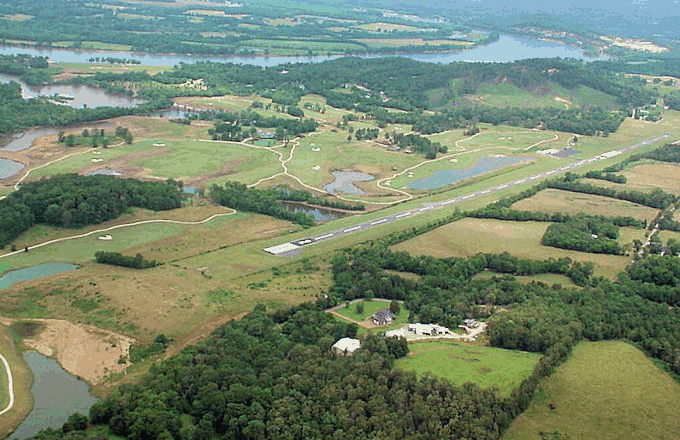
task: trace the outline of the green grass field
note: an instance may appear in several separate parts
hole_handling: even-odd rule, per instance
[[[6,358],[12,371],[14,381],[15,401],[14,407],[8,412],[0,416],[0,438],[3,438],[19,426],[19,425],[28,414],[33,406],[33,397],[30,390],[32,379],[32,374],[27,364],[26,364],[16,346],[16,342],[7,326],[0,325],[0,351]],[[0,365],[0,409],[4,409],[8,402],[8,397],[7,378],[4,365]]]
[[[664,439],[680,439],[680,385],[660,369],[638,349],[624,342],[612,341],[595,343],[583,342],[575,348],[572,357],[540,385],[528,410],[515,420],[504,436],[504,440],[541,440],[545,438],[621,440]],[[560,437],[541,437],[540,432],[551,433],[560,432]],[[555,405],[554,411],[548,407],[549,402]]]
[[[502,349],[449,341],[425,341],[409,344],[410,352],[408,356],[397,360],[396,367],[408,371],[414,371],[420,375],[427,373],[446,379],[455,385],[461,385],[468,382],[472,382],[484,388],[493,387],[498,387],[501,393],[507,396],[522,380],[530,375],[533,368],[540,358],[540,354]]]
[[[564,287],[575,287],[575,284],[568,277],[558,274],[547,273],[543,274],[539,274],[530,276],[514,276],[514,278],[525,285],[534,281],[541,282],[549,285],[558,284],[562,285]],[[490,271],[485,271],[473,277],[473,279],[486,279],[498,276],[504,276],[506,275]]]

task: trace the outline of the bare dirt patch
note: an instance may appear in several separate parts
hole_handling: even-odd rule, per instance
[[[65,320],[49,319],[35,319],[44,326],[41,332],[34,338],[24,339],[23,343],[27,347],[35,350],[48,357],[55,357],[65,370],[71,374],[82,378],[92,384],[100,382],[111,373],[122,372],[131,364],[127,362],[119,363],[119,358],[128,358],[130,345],[136,341],[132,338],[113,332],[82,324],[74,324]],[[7,325],[11,324],[12,320],[7,318],[0,318],[0,322]]]

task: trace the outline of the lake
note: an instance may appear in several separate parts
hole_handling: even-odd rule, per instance
[[[475,164],[468,168],[463,169],[445,170],[436,171],[435,173],[425,179],[415,180],[408,183],[406,187],[416,190],[426,190],[438,188],[453,184],[459,181],[477,176],[491,171],[495,171],[507,166],[514,165],[533,158],[528,157],[504,157],[490,157],[480,158]]]
[[[506,62],[532,58],[550,58],[555,57],[591,60],[596,59],[586,57],[581,49],[564,44],[544,41],[525,37],[519,37],[503,34],[498,41],[466,51],[442,54],[415,54],[397,55],[420,61],[436,63],[450,63],[456,61],[489,62]],[[87,63],[90,58],[103,55],[116,58],[133,58],[139,60],[142,65],[159,66],[177,66],[180,62],[191,63],[198,61],[230,62],[237,64],[255,65],[265,67],[288,63],[300,63],[319,62],[342,57],[338,56],[315,56],[311,57],[303,56],[292,57],[278,56],[254,56],[250,57],[236,56],[213,57],[186,55],[159,55],[122,52],[80,51],[65,49],[36,49],[25,47],[3,46],[0,50],[0,54],[15,54],[24,53],[36,56],[46,56],[57,62],[70,62]],[[383,55],[366,55],[361,58],[379,58]],[[607,55],[601,55],[598,60],[610,59]]]
[[[340,171],[335,171],[331,173],[336,179],[323,187],[330,193],[336,193],[341,192],[341,193],[358,195],[366,193],[363,190],[354,185],[353,182],[370,181],[376,178],[368,173]]]
[[[44,263],[38,265],[10,271],[4,274],[0,279],[0,289],[8,288],[15,283],[30,280],[55,274],[78,269],[79,266],[68,263]]]
[[[90,408],[98,399],[90,395],[88,384],[65,372],[56,361],[34,351],[24,353],[24,358],[31,370],[34,378],[31,390],[34,400],[34,406],[32,411],[17,429],[9,438],[9,440],[22,440],[34,436],[41,430],[48,428],[61,428],[71,414],[78,412],[87,416]]]
[[[76,108],[81,108],[85,107],[94,108],[103,106],[122,107],[133,107],[139,104],[147,101],[126,95],[111,94],[102,89],[88,86],[64,84],[53,84],[42,86],[35,86],[29,85],[22,81],[17,77],[0,73],[0,82],[6,83],[12,81],[19,83],[21,85],[24,98],[32,98],[42,95],[50,96],[54,94],[71,95],[74,99],[65,100],[64,104]]]

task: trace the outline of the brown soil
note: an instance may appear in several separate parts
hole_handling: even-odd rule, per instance
[[[43,330],[34,338],[22,341],[27,348],[34,349],[47,357],[55,357],[65,370],[71,374],[82,378],[93,385],[100,382],[110,374],[123,371],[131,364],[118,362],[121,357],[127,358],[129,354],[129,347],[135,340],[123,335],[82,324],[74,324],[64,320],[50,319],[34,319],[44,324]],[[0,318],[0,322],[8,326],[14,320],[6,318]]]

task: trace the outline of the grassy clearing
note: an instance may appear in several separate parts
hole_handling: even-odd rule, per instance
[[[546,189],[529,198],[524,199],[512,205],[514,209],[525,211],[539,211],[551,213],[561,213],[574,215],[581,213],[592,215],[615,216],[629,216],[637,219],[651,221],[658,214],[659,210],[626,201],[600,196],[553,189]]]
[[[77,74],[93,74],[99,72],[107,72],[118,73],[136,71],[145,71],[151,75],[154,75],[159,72],[171,69],[173,66],[158,66],[110,64],[106,63],[82,63],[60,62],[55,64],[66,73]]]
[[[16,429],[31,410],[33,405],[33,398],[30,389],[32,381],[32,375],[28,366],[23,359],[20,352],[17,347],[16,342],[8,327],[0,324],[0,351],[5,357],[10,365],[14,382],[15,402],[14,406],[11,410],[0,417],[0,438],[4,438],[15,429]],[[0,365],[0,408],[5,409],[8,399],[7,377],[5,371],[4,365]]]
[[[397,48],[407,46],[422,46],[426,45],[431,46],[451,45],[466,46],[473,44],[472,42],[442,39],[432,40],[425,40],[421,38],[396,38],[392,39],[388,38],[368,38],[366,39],[358,39],[357,41],[364,43],[370,48],[382,48],[386,47]]]
[[[530,375],[533,368],[540,358],[540,354],[523,352],[448,341],[425,341],[409,344],[410,352],[407,357],[397,360],[396,367],[406,370],[414,371],[420,375],[427,373],[446,379],[456,385],[472,382],[484,388],[493,387],[498,387],[501,393],[507,396],[522,380]]]
[[[559,249],[541,245],[540,241],[549,223],[527,222],[515,222],[496,220],[486,220],[468,218],[447,225],[394,246],[393,250],[407,251],[413,254],[428,255],[439,258],[471,256],[480,253],[498,253],[507,252],[521,258],[540,259],[568,257],[576,261],[592,261],[595,265],[595,276],[601,275],[612,279],[624,269],[629,259],[623,256],[598,255]]]
[[[552,433],[559,431],[562,437],[548,437],[567,439],[635,439],[680,439],[680,385],[657,367],[634,346],[618,341],[593,343],[583,342],[576,347],[571,358],[550,377],[542,382],[530,406],[525,413],[516,419],[504,436],[505,440],[520,439],[524,440],[541,439],[540,432]],[[548,409],[549,402],[555,404],[555,410]]]
[[[378,23],[363,24],[356,27],[358,27],[370,31],[374,32],[387,31],[412,31],[410,32],[426,31],[426,29],[414,27],[414,26],[405,25],[389,23],[384,23],[376,22]]]

